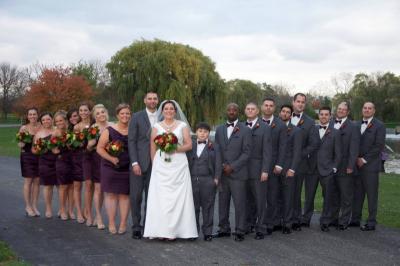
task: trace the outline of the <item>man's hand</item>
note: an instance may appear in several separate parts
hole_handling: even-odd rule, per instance
[[[268,180],[268,173],[264,172],[262,172],[260,179],[261,182],[264,182]]]
[[[223,169],[224,175],[229,176],[230,176],[233,171],[232,167],[228,164],[224,164],[223,167]]]
[[[286,177],[294,177],[294,172],[289,169],[286,173]]]
[[[214,178],[214,182],[217,187],[219,183],[218,178]]]
[[[140,164],[135,164],[132,168],[134,175],[139,176],[141,176],[142,175],[141,168],[139,165]]]
[[[349,168],[347,168],[346,171],[347,174],[352,174],[353,173],[353,169]]]
[[[282,169],[276,166],[275,165],[273,172],[275,175],[280,175],[282,171]]]
[[[358,168],[361,168],[364,164],[363,158],[359,157],[357,160],[357,164]]]

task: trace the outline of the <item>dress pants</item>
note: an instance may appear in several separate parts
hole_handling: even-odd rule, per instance
[[[353,189],[353,181],[352,174],[341,173],[334,176],[334,183],[335,187],[333,193],[334,193],[332,201],[332,208],[333,208],[332,212],[333,218],[332,216],[333,221],[337,220],[339,225],[347,226],[349,224],[352,211]]]
[[[146,211],[146,207],[148,192],[149,185],[151,174],[151,168],[145,172],[141,176],[137,176],[133,174],[132,169],[130,175],[130,201],[131,205],[132,229],[134,231],[142,231],[141,218],[142,205],[143,195],[143,191],[145,194],[144,209],[144,213],[143,226],[145,223]]]
[[[203,235],[212,235],[213,225],[214,208],[216,191],[216,186],[214,181],[211,176],[205,176],[201,177],[192,177],[192,182],[193,198],[194,202],[196,219],[197,229],[200,234],[200,224],[199,220],[200,212],[201,210],[202,216],[202,229]]]
[[[256,213],[255,220],[256,220],[255,224],[255,228],[256,232],[262,233],[265,234],[266,232],[266,227],[264,222],[264,218],[266,210],[267,196],[267,191],[268,185],[267,181],[261,182],[259,177],[255,179],[249,179],[248,182],[250,189],[250,195],[255,199]]]

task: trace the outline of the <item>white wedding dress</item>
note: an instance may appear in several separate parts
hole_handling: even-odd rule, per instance
[[[198,237],[193,198],[190,173],[187,158],[185,153],[181,153],[167,154],[171,159],[170,163],[165,161],[165,153],[161,152],[157,149],[153,162],[148,194],[146,219],[145,220],[144,237],[155,238],[194,238]],[[178,125],[173,132],[177,137],[179,144],[183,144],[183,128],[187,126],[184,122],[178,121]],[[158,123],[153,126],[158,130],[158,135],[167,131]]]

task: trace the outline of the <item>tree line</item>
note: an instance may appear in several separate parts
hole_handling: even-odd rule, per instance
[[[20,68],[6,62],[0,63],[0,104],[3,119],[11,113],[23,114],[26,107],[35,106],[41,110],[52,111],[74,107],[81,101],[102,102],[112,113],[114,106],[121,102],[128,102],[136,112],[144,107],[142,99],[147,91],[156,91],[162,99],[174,99],[179,102],[192,125],[203,120],[216,124],[223,120],[223,110],[228,102],[237,102],[242,108],[249,100],[259,104],[265,96],[276,98],[277,105],[291,102],[291,96],[287,87],[262,83],[255,83],[248,80],[236,79],[227,81],[221,78],[212,60],[200,51],[187,45],[159,40],[150,41],[141,40],[119,50],[107,63],[99,61],[83,61],[67,66],[50,66],[37,63],[25,68]],[[391,72],[370,74],[360,73],[354,76],[343,75],[332,81],[337,93],[332,98],[316,93],[308,93],[308,103],[306,111],[311,117],[316,117],[315,111],[322,106],[335,106],[341,101],[348,101],[353,111],[353,117],[358,120],[363,102],[371,100],[377,104],[377,116],[384,121],[400,121],[400,77]]]

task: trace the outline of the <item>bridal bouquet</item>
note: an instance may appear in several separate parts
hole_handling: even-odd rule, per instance
[[[34,154],[40,155],[46,153],[48,150],[47,146],[47,142],[43,139],[41,138],[37,138],[33,145]]]
[[[108,142],[105,147],[105,149],[109,155],[113,156],[114,157],[118,157],[124,150],[124,145],[122,141],[118,140],[115,140]]]
[[[77,149],[83,146],[83,144],[85,140],[85,134],[84,132],[74,131],[75,132],[71,132],[67,133],[67,137],[66,143],[69,148],[73,149]]]
[[[164,160],[167,162],[171,162],[171,157],[170,157],[166,155],[173,152],[177,150],[178,144],[178,140],[175,134],[171,133],[162,133],[164,134],[157,135],[154,140],[154,142],[156,146],[160,151],[160,155],[161,157],[161,152],[165,152],[166,156]]]
[[[98,126],[91,126],[90,128],[86,128],[84,129],[84,133],[86,137],[87,140],[96,139],[98,139],[100,135],[100,130]]]
[[[33,137],[29,132],[23,132],[25,131],[16,133],[16,140],[17,142],[28,143],[32,143]]]

